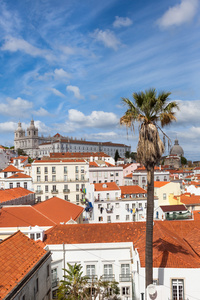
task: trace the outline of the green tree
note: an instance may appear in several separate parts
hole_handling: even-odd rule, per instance
[[[130,152],[128,151],[125,152],[125,157],[128,159],[130,156]]]
[[[26,154],[23,149],[18,148],[17,151],[18,152],[18,156],[26,156]]]
[[[87,277],[82,275],[83,274],[82,270],[82,266],[79,264],[72,265],[68,263],[68,269],[64,269],[64,270],[67,274],[63,276],[64,278],[65,279],[61,281],[61,284],[58,290],[58,299],[61,300],[67,299],[72,300],[79,300],[84,299],[86,291],[85,290],[87,283]]]
[[[145,166],[147,173],[147,205],[146,228],[145,266],[145,275],[146,287],[153,282],[153,223],[154,201],[154,167],[160,160],[164,151],[164,146],[159,136],[158,129],[161,129],[158,124],[158,123],[163,127],[169,124],[176,119],[174,115],[174,109],[178,109],[178,106],[176,102],[169,102],[168,99],[171,93],[167,92],[163,92],[157,95],[156,89],[150,89],[143,92],[133,93],[133,102],[127,98],[122,98],[123,103],[127,108],[127,110],[120,120],[120,124],[125,125],[127,128],[134,129],[134,125],[137,120],[140,124],[139,133],[139,139],[137,149],[137,161]]]
[[[120,157],[118,150],[118,148],[115,153],[114,160],[115,158],[115,162],[117,162]]]
[[[187,165],[187,159],[185,157],[181,156],[181,165]]]
[[[99,296],[101,296],[101,299],[117,300],[120,293],[120,290],[116,281],[104,281],[101,276],[99,280],[94,277],[91,278],[87,276],[83,276],[82,267],[80,264],[76,264],[73,266],[68,263],[68,269],[63,270],[68,274],[63,276],[65,278],[61,282],[61,284],[58,290],[58,299],[61,300],[67,299],[70,300],[95,300]]]

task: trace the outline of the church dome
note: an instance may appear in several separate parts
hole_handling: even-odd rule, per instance
[[[184,152],[182,147],[179,145],[178,140],[177,138],[174,143],[174,145],[171,149],[170,153],[171,155],[184,156]]]
[[[18,126],[17,130],[18,132],[22,132],[23,130],[21,126],[21,122],[18,122]]]

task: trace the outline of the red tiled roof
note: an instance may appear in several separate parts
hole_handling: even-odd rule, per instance
[[[71,160],[67,159],[68,160],[59,159],[53,160],[55,159],[46,159],[42,160],[34,160],[33,164],[34,163],[50,163],[65,162],[67,163],[72,162],[82,162],[86,163],[84,159],[69,159]]]
[[[114,167],[116,166],[107,162],[104,163],[109,167]]]
[[[20,172],[24,172],[23,171],[18,169],[14,166],[12,165],[10,165],[3,170],[0,172],[18,172],[16,173]]]
[[[183,205],[167,205],[163,206],[160,206],[160,208],[164,211],[162,212],[166,212],[181,211],[187,211],[187,208]]]
[[[110,157],[110,156],[103,152],[64,152],[60,153],[50,153],[50,158],[60,158],[64,157],[64,158],[81,157]]]
[[[77,220],[84,210],[85,209],[80,206],[76,205],[60,198],[56,197],[53,197],[43,202],[39,203],[35,205],[34,206],[35,209],[45,215],[52,220],[58,224],[58,223],[63,222],[67,223],[70,219]]]
[[[142,267],[145,267],[145,228],[146,224],[143,222],[133,222],[129,223],[86,224],[64,225],[58,225],[46,231],[46,237],[45,244],[74,244],[97,243],[131,242],[133,243],[134,247],[138,250]],[[197,224],[192,221],[189,222],[185,221],[178,221],[179,225],[179,229],[177,231],[172,228],[173,230],[168,229],[173,221],[155,221],[154,227],[153,248],[153,266],[159,268],[200,268],[200,258],[192,249],[188,244],[190,240],[185,241],[179,233],[183,223],[185,228],[189,223],[190,227],[190,231]],[[200,231],[200,220],[197,227]],[[198,242],[200,244],[199,239]]]
[[[116,190],[120,190],[119,186],[114,182],[108,182],[104,183],[95,183],[94,186],[94,190],[97,191],[105,191]]]
[[[154,181],[154,188],[159,188],[164,186],[169,183],[171,182],[163,181]]]
[[[9,177],[6,177],[10,179],[15,178],[33,178],[31,176],[21,173],[17,173]]]
[[[146,190],[137,185],[131,185],[129,186],[120,186],[121,191],[122,195],[129,194],[133,194],[146,193]]]
[[[89,162],[89,167],[99,167],[97,163],[95,162]]]
[[[25,196],[30,195],[28,194],[33,194],[35,193],[31,191],[23,188],[21,187],[16,188],[10,189],[0,190],[0,203],[7,201],[8,201],[19,198]]]
[[[80,216],[83,211],[83,208],[64,200],[57,197],[52,198],[47,200],[43,202],[37,204],[33,206],[25,205],[27,206],[10,206],[8,207],[4,206],[1,210],[0,221],[0,227],[18,227],[36,226],[34,225],[43,226],[53,226],[62,222],[66,223],[71,219],[76,220]]]
[[[31,240],[19,231],[14,234],[0,243],[0,254],[1,252],[0,259],[0,299],[4,299],[8,293],[10,293],[17,285],[31,270],[47,253],[45,250],[32,240]]]
[[[130,174],[123,176],[126,178],[132,178],[133,174],[131,172]]]
[[[186,205],[193,204],[193,205],[195,204],[199,204],[200,206],[200,196],[194,195],[188,194],[190,195],[186,194],[184,194],[180,196],[180,201]]]

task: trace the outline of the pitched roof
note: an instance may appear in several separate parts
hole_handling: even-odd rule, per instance
[[[21,197],[26,196],[30,194],[34,194],[35,193],[31,191],[21,187],[19,187],[15,188],[2,190],[0,190],[0,203],[7,201],[13,200]]]
[[[89,162],[89,167],[99,167],[97,163],[95,162]]]
[[[104,183],[95,183],[94,186],[94,190],[97,191],[105,191],[116,190],[120,190],[119,186],[114,182],[108,182]]]
[[[124,176],[126,178],[132,178],[133,174],[131,173]]]
[[[12,179],[13,177],[13,179],[16,178],[32,178],[32,177],[23,173],[17,173],[9,177],[6,178]]]
[[[34,206],[35,209],[43,214],[58,224],[58,223],[63,222],[67,222],[71,219],[76,220],[81,215],[84,210],[84,208],[57,197],[53,197],[51,198],[35,205]]]
[[[122,195],[129,194],[133,194],[146,193],[146,190],[137,185],[130,185],[128,186],[120,186],[121,191]]]
[[[53,226],[62,222],[67,223],[71,218],[76,221],[83,211],[83,208],[67,201],[56,197],[54,197],[33,206],[25,205],[27,206],[5,206],[1,209],[0,220],[0,227],[18,227],[36,226],[34,225],[43,226]]]
[[[198,195],[185,194],[180,196],[180,201],[186,205],[190,205],[194,204],[192,205],[196,204],[200,205],[200,196]]]
[[[23,172],[23,171],[18,169],[14,166],[12,165],[10,165],[3,170],[0,172]]]
[[[115,223],[93,224],[58,225],[46,231],[46,237],[45,244],[74,244],[97,243],[131,242],[132,242],[134,247],[138,250],[142,267],[145,267],[145,229],[146,225],[145,222],[133,222],[129,223]],[[190,230],[197,224],[192,221],[179,221],[179,230],[169,229],[170,225],[173,221],[155,221],[153,243],[153,266],[159,268],[159,267],[174,268],[200,268],[200,258],[190,246],[189,239],[187,241],[179,234],[182,223],[185,222],[184,226],[190,225]],[[200,231],[200,220],[197,227]],[[197,244],[200,244],[199,239]]]
[[[0,243],[0,254],[1,252],[0,259],[0,299],[4,299],[8,293],[10,293],[31,270],[47,253],[44,249],[32,240],[27,237],[19,231],[14,234]]]
[[[33,164],[36,163],[52,163],[52,164],[56,163],[60,163],[67,162],[65,163],[74,162],[82,162],[86,163],[84,159],[77,159],[73,158],[75,159],[69,159],[71,160],[67,159],[66,160],[60,159],[55,159],[57,160],[52,159],[36,160],[34,160]]]
[[[154,181],[154,188],[159,188],[164,186],[169,183],[171,182],[163,181]]]
[[[187,211],[187,207],[186,209],[185,205],[167,205],[163,206],[160,206],[160,207],[163,211],[164,212],[183,211]]]
[[[109,155],[103,152],[62,152],[60,153],[50,153],[50,158],[62,158],[62,157],[66,158],[70,158],[77,157],[77,158],[84,157],[110,157]]]

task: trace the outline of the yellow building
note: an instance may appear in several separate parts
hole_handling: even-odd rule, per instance
[[[169,182],[165,181],[154,181],[154,196],[157,196],[158,198],[158,202],[159,206],[164,205],[166,205],[177,204],[177,200],[172,200],[174,196],[175,195],[179,195],[181,194],[180,183]]]

